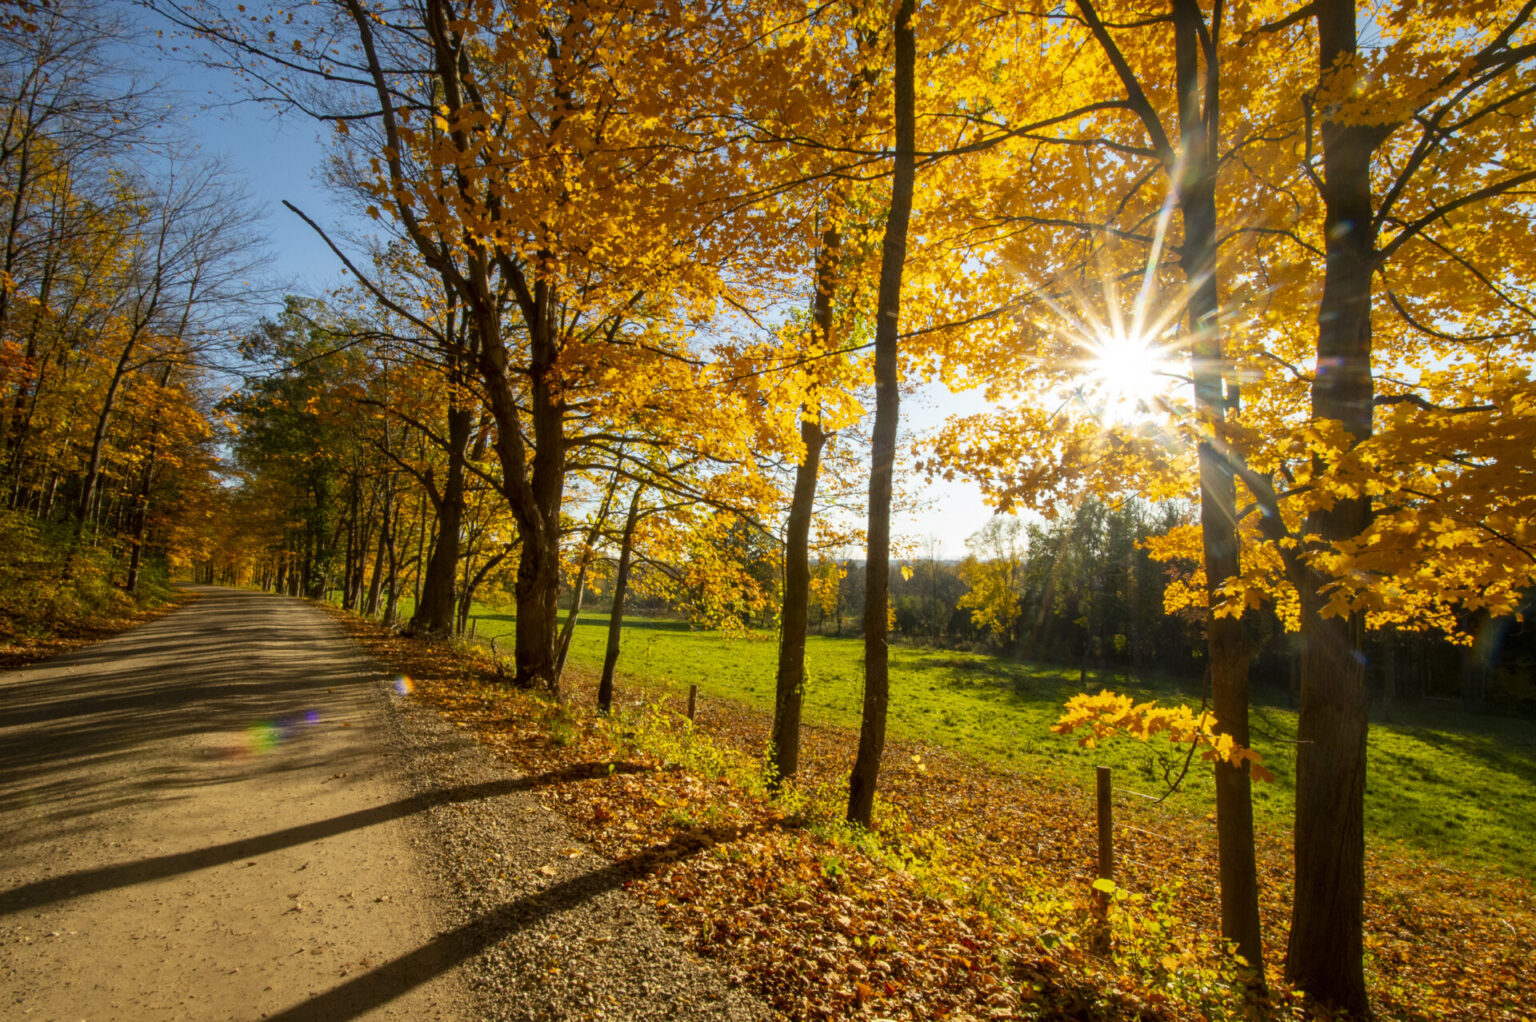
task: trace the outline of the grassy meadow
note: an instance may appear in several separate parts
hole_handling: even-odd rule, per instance
[[[1370,845],[1397,844],[1447,861],[1498,868],[1515,875],[1536,878],[1536,803],[1528,796],[1536,782],[1536,723],[1441,711],[1431,713],[1400,708],[1393,723],[1372,723],[1366,810]],[[1054,778],[1061,783],[1090,788],[1094,765],[1116,767],[1117,785],[1154,796],[1164,793],[1166,770],[1177,772],[1184,756],[1161,738],[1150,745],[1124,740],[1088,750],[1049,730],[1068,698],[1082,689],[1078,670],[1021,663],[975,653],[893,646],[889,730],[893,737],[930,743],[979,758],[995,767]],[[772,632],[735,638],[667,619],[633,618],[625,626],[619,668],[621,697],[625,677],[653,684],[700,687],[700,699],[721,698],[772,712],[777,648]],[[806,724],[857,728],[861,701],[862,639],[813,636],[807,642]],[[1295,711],[1262,702],[1253,708],[1254,744],[1278,780],[1254,786],[1257,826],[1278,836],[1288,832],[1293,801]],[[1199,692],[1168,679],[1107,672],[1089,674],[1088,690],[1104,688],[1148,698],[1198,703]],[[576,627],[569,659],[574,666],[600,669],[606,637],[607,615],[586,615]],[[1197,813],[1215,811],[1211,771],[1197,760],[1173,802]],[[512,614],[477,606],[476,638],[512,637]]]

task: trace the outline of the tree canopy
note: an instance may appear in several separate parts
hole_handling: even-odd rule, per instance
[[[230,72],[230,89],[326,127],[337,199],[373,223],[372,237],[344,240],[319,210],[296,211],[328,239],[353,281],[230,328],[247,219],[211,169],[126,158],[152,136],[133,86],[109,95],[104,39],[63,7],[19,7],[7,22],[0,194],[7,216],[0,308],[0,450],[10,511],[72,524],[74,544],[106,544],[135,566],[145,545],[222,577],[342,602],[429,635],[461,633],[477,597],[506,598],[517,613],[510,681],[558,697],[570,635],[589,591],[605,593],[613,622],[601,704],[609,709],[625,598],[661,598],[701,622],[781,626],[772,762],[779,782],[796,773],[809,622],[843,608],[848,571],[860,574],[867,697],[847,816],[872,824],[884,732],[888,629],[950,632],[933,567],[926,604],[890,571],[907,552],[891,518],[917,474],[976,482],[1002,516],[976,537],[956,577],[971,633],[1006,649],[1052,648],[1089,660],[1144,655],[1154,634],[1177,636],[1208,676],[1212,717],[1104,698],[1074,705],[1072,725],[1175,735],[1212,750],[1218,792],[1223,928],[1263,987],[1252,829],[1248,677],[1273,654],[1294,660],[1301,709],[1294,920],[1284,975],[1320,1002],[1366,1012],[1361,921],[1368,649],[1417,634],[1469,645],[1486,621],[1518,618],[1536,581],[1536,272],[1529,228],[1536,171],[1536,10],[1521,3],[1091,1],[990,6],[930,0],[877,4],[329,0],[305,6],[149,0],[178,49]],[[943,427],[919,438],[901,432],[902,392],[937,381],[964,395]],[[248,383],[219,396],[200,352],[238,350]],[[214,438],[222,431],[228,473],[216,483]]]

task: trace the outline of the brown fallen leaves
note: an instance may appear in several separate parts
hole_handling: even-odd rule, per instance
[[[416,698],[433,706],[525,773],[548,779],[536,790],[593,848],[631,871],[626,887],[690,944],[791,1019],[1111,1019],[1302,1018],[1309,1013],[1280,979],[1289,897],[1289,844],[1276,835],[1261,836],[1260,860],[1271,1000],[1262,1006],[1245,997],[1232,959],[1220,949],[1213,823],[1167,806],[1117,805],[1117,892],[1104,919],[1089,895],[1096,849],[1090,792],[995,771],[936,749],[895,745],[887,749],[876,835],[853,834],[837,822],[854,738],[838,729],[806,728],[801,780],[776,800],[763,788],[757,768],[769,722],[757,712],[712,701],[687,726],[677,696],[645,689],[606,723],[591,712],[591,679],[567,676],[570,703],[560,708],[486,683],[462,652],[415,642],[338,615],[380,660],[416,679]],[[1536,996],[1527,974],[1536,946],[1536,902],[1528,882],[1454,868],[1394,851],[1369,860],[1368,977],[1380,1016],[1404,1019],[1527,1019],[1536,1017]]]

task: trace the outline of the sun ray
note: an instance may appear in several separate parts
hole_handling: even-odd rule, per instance
[[[1160,287],[1158,272],[1174,207],[1170,200],[1160,207],[1149,256],[1135,276],[1137,286],[1128,308],[1108,250],[1101,247],[1094,260],[1098,265],[1096,296],[1078,280],[1064,280],[1059,297],[1043,299],[1049,314],[1035,320],[1036,327],[1063,342],[1067,350],[1055,362],[1056,370],[1070,377],[1062,394],[1107,428],[1165,421],[1174,413],[1176,389],[1187,380],[1179,371],[1186,357],[1178,327],[1187,305],[1188,286]]]

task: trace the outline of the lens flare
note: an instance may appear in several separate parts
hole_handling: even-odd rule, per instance
[[[402,674],[395,677],[392,681],[391,686],[396,695],[403,697],[414,693],[414,683],[411,678],[407,675]]]
[[[259,722],[248,726],[246,733],[246,745],[250,755],[263,755],[274,750],[283,738],[277,726],[270,722]]]
[[[305,730],[319,723],[320,717],[318,710],[310,709],[300,714],[269,720],[257,721],[247,726],[236,741],[220,750],[220,754],[228,758],[239,759],[257,757],[271,753],[281,745],[299,738]]]

